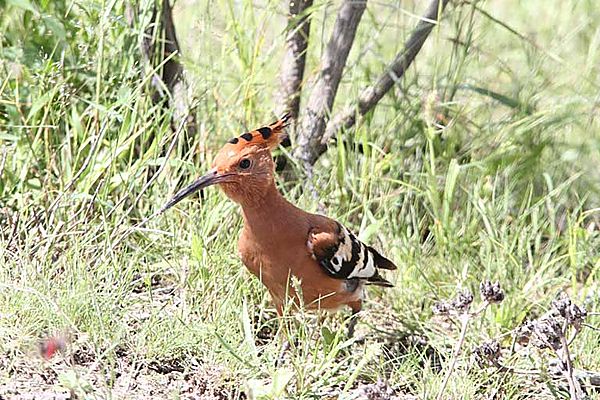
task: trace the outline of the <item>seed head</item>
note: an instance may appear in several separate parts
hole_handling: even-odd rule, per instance
[[[567,321],[567,324],[571,325],[578,330],[585,319],[587,315],[587,311],[584,307],[580,307],[576,304],[572,302],[568,295],[562,291],[557,299],[552,302],[552,309],[553,313],[559,315]]]
[[[482,300],[486,301],[490,303],[498,303],[502,302],[505,296],[503,291],[500,286],[499,282],[497,281],[493,283],[488,280],[486,280],[480,283],[480,292]]]
[[[500,343],[496,340],[491,340],[493,341],[486,342],[476,348],[473,353],[475,357],[475,360],[480,367],[486,367],[492,365],[497,365],[501,354],[500,349],[501,351]]]
[[[473,296],[471,292],[467,290],[462,291],[458,293],[458,294],[453,300],[449,301],[442,301],[436,302],[432,307],[433,314],[447,315],[454,312],[463,313],[468,311],[473,301]]]
[[[383,380],[379,379],[376,383],[361,385],[356,389],[351,392],[349,398],[353,400],[367,400],[365,399],[374,400],[400,400],[400,397],[396,395],[395,390],[391,387]]]
[[[527,346],[533,333],[534,321],[529,320],[522,324],[516,331],[515,335],[517,343],[518,343],[524,346]]]
[[[532,345],[540,349],[551,348],[557,351],[561,346],[561,337],[563,334],[561,325],[556,318],[549,317],[535,321],[533,321],[533,333],[531,340]]]
[[[432,306],[432,310],[434,314],[444,315],[448,315],[452,308],[452,306],[446,301],[440,301],[436,303]]]
[[[465,290],[460,292],[457,296],[451,303],[452,308],[459,312],[467,312],[470,307],[473,301],[473,294],[469,290]]]

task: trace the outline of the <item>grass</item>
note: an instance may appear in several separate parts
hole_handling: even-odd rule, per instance
[[[150,77],[138,55],[143,29],[126,25],[123,1],[8,1],[0,2],[0,388],[0,396],[26,399],[27,393],[73,392],[84,398],[185,398],[189,393],[220,398],[284,398],[352,397],[361,391],[393,391],[398,398],[437,398],[446,374],[450,376],[441,398],[567,398],[569,385],[547,371],[553,353],[524,346],[511,353],[512,331],[526,320],[540,318],[563,290],[591,313],[599,312],[600,224],[600,124],[597,117],[600,33],[595,23],[600,16],[594,1],[565,1],[550,7],[540,0],[454,2],[408,73],[380,105],[321,158],[312,177],[329,215],[343,222],[398,263],[399,272],[387,275],[396,288],[370,291],[358,328],[359,344],[344,341],[345,312],[319,323],[309,312],[281,320],[298,339],[281,368],[274,367],[281,345],[272,335],[280,328],[265,290],[242,266],[235,249],[241,221],[237,207],[214,189],[135,229],[136,224],[157,210],[179,187],[207,169],[214,154],[227,138],[272,120],[285,27],[284,6],[277,1],[177,1],[175,17],[199,128],[189,153],[179,144],[165,157],[175,134],[170,126],[171,113],[153,104],[145,93]],[[424,6],[418,2],[370,2],[360,27],[335,107],[340,108],[374,78],[399,49]],[[456,319],[432,314],[432,306],[466,288],[477,295],[481,280],[499,280],[506,298],[471,320],[454,368],[448,373],[460,326]],[[338,3],[316,1],[307,75],[315,74]],[[599,330],[585,327],[569,347],[575,368],[600,371]],[[492,338],[500,339],[504,365],[546,371],[535,376],[477,367],[472,358],[473,349]],[[66,334],[69,343],[65,354],[45,362],[35,352],[41,338]],[[297,182],[279,182],[287,198],[313,212],[319,205]],[[140,20],[149,21],[149,6],[143,1]],[[162,164],[166,166],[150,186],[146,183]],[[599,327],[598,315],[589,315],[586,323]]]

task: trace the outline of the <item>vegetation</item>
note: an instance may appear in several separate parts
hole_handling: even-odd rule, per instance
[[[49,393],[66,393],[78,398],[313,398],[526,399],[600,397],[596,371],[600,371],[600,123],[597,110],[600,85],[600,9],[594,0],[567,0],[549,5],[542,0],[452,1],[411,68],[381,103],[352,129],[341,133],[316,165],[310,178],[318,199],[303,185],[302,169],[295,167],[299,180],[280,180],[281,191],[298,205],[314,212],[320,205],[399,264],[398,272],[385,276],[396,285],[390,290],[370,289],[354,342],[344,338],[348,313],[341,312],[320,322],[314,314],[303,312],[278,320],[262,285],[247,272],[237,257],[236,241],[241,224],[238,207],[214,189],[162,215],[152,216],[172,193],[209,167],[212,157],[226,139],[274,120],[279,69],[286,30],[286,9],[280,1],[178,0],[174,12],[197,130],[192,140],[180,140],[187,127],[171,123],[173,111],[149,96],[153,75],[139,49],[151,17],[151,1],[141,1],[134,25],[127,20],[124,0],[0,0],[0,398],[51,398]],[[425,5],[418,1],[368,2],[333,108],[340,109],[379,74],[410,33]],[[314,73],[339,2],[316,1],[313,7],[306,79]],[[38,343],[50,336],[65,351],[47,360],[38,355]],[[281,349],[281,324],[296,339],[281,366],[275,365]],[[504,301],[488,301],[493,285],[486,280],[499,282]],[[577,335],[567,346],[562,340]]]

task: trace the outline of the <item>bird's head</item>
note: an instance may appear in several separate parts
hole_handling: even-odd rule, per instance
[[[271,154],[271,150],[277,147],[285,136],[284,131],[288,117],[284,117],[269,125],[231,139],[224,145],[218,153],[210,170],[191,184],[177,193],[171,200],[162,207],[161,213],[173,206],[186,197],[208,186],[219,184],[227,196],[238,203],[243,203],[260,199],[265,190],[273,184],[274,178],[274,164]]]

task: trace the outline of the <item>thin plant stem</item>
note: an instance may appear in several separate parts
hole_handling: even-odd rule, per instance
[[[454,350],[452,359],[448,370],[445,376],[441,387],[436,399],[441,400],[446,387],[453,372],[457,361],[458,356],[460,352],[465,339],[468,326],[471,316],[467,311],[461,315],[461,327],[460,336]]]
[[[569,385],[570,400],[580,400],[579,393],[581,390],[580,386],[575,382],[573,374],[573,369],[570,356],[569,345],[567,342],[566,336],[564,333],[569,322],[565,321],[565,326],[563,330],[560,335],[561,344],[563,349],[563,362],[566,368],[566,375]]]

